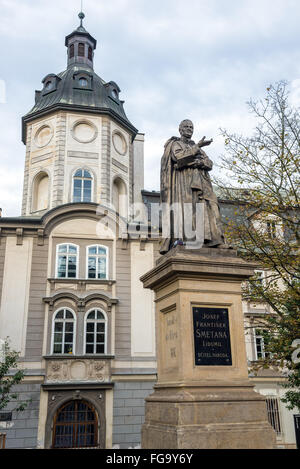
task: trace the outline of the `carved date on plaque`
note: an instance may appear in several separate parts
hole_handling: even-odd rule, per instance
[[[230,339],[229,318],[228,309],[207,308],[193,307],[194,339],[195,361],[195,366],[232,366],[231,343]]]

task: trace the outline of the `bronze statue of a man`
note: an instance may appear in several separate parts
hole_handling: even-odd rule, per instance
[[[190,222],[195,233],[199,227],[196,219],[197,213],[197,205],[201,204],[202,221],[201,228],[204,247],[223,248],[229,248],[225,243],[221,224],[220,211],[216,195],[214,194],[209,173],[213,168],[213,164],[202,148],[211,144],[212,140],[205,140],[205,136],[197,145],[192,139],[194,129],[193,123],[189,120],[183,120],[180,125],[179,130],[181,137],[172,137],[167,141],[161,163],[161,202],[163,209],[163,227],[168,225],[170,234],[162,240],[160,253],[165,254],[179,241],[185,242],[190,241],[183,228]],[[192,207],[188,213],[185,209],[186,206]],[[179,230],[183,235],[178,237]],[[171,211],[166,207],[172,207]]]

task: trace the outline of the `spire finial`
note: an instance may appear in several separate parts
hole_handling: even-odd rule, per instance
[[[85,18],[85,14],[81,11],[78,16],[80,20],[80,27],[83,27],[83,19]]]
[[[83,19],[85,18],[85,14],[83,12],[83,0],[81,0],[81,10],[78,16],[80,20],[80,27],[84,26],[83,25]]]

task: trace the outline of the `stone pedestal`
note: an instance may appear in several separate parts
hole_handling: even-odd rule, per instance
[[[241,295],[241,283],[253,275],[253,265],[248,263],[237,257],[235,251],[214,249],[187,250],[183,247],[178,246],[160,259],[155,267],[141,278],[145,288],[149,288],[155,291],[157,339],[158,381],[153,394],[146,399],[146,412],[145,423],[142,430],[142,448],[147,449],[212,449],[243,448],[267,449],[275,447],[275,433],[268,422],[265,399],[253,389],[248,377]]]

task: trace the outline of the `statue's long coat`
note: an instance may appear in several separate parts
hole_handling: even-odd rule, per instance
[[[160,252],[163,254],[169,251],[177,237],[176,224],[181,223],[181,228],[184,224],[184,204],[192,204],[192,227],[194,231],[196,227],[196,203],[204,203],[204,237],[205,243],[213,246],[224,242],[222,231],[218,204],[216,196],[213,191],[212,185],[209,174],[213,166],[212,162],[202,150],[202,156],[203,166],[201,169],[191,166],[187,161],[192,161],[196,158],[196,154],[199,153],[199,149],[192,140],[187,143],[176,137],[173,137],[166,142],[163,156],[161,162],[161,201],[163,208],[163,227],[170,226],[170,235],[163,239]],[[181,210],[180,216],[178,220],[170,219],[170,211],[165,208],[174,206],[174,204],[180,204]],[[186,242],[184,233],[179,238]]]

